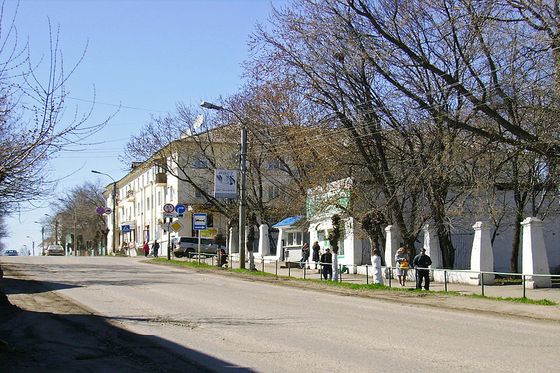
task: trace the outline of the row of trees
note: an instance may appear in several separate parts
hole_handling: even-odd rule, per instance
[[[515,227],[511,255],[511,270],[517,272],[520,235],[519,224],[526,213],[546,218],[556,198],[560,150],[558,120],[560,17],[554,1],[504,0],[413,0],[404,2],[388,0],[304,0],[274,11],[268,23],[258,27],[252,37],[253,57],[244,64],[248,83],[239,93],[222,101],[227,110],[208,115],[201,129],[208,129],[227,124],[240,124],[249,128],[249,205],[260,223],[269,223],[302,210],[307,188],[345,177],[355,179],[354,202],[347,212],[359,219],[374,245],[383,245],[383,227],[388,224],[398,225],[404,245],[412,251],[422,226],[430,220],[436,227],[445,267],[453,267],[455,256],[451,233],[465,214],[494,222],[496,235],[505,227]],[[128,143],[129,160],[148,159],[182,133],[201,133],[199,110],[179,105],[176,116],[156,119]],[[235,222],[236,207],[208,196],[208,202]],[[209,141],[201,141],[200,151],[212,167],[225,167],[217,163]],[[270,201],[263,187],[275,182],[282,192]],[[198,182],[188,179],[188,163],[175,162],[185,170],[177,175],[196,188]]]
[[[108,231],[105,219],[105,215],[100,215],[95,212],[96,207],[105,206],[105,200],[103,196],[103,192],[104,188],[99,184],[95,184],[90,181],[72,188],[54,202],[51,209],[54,213],[45,218],[43,223],[45,228],[44,241],[41,246],[45,248],[48,244],[57,242],[70,251],[83,255],[85,251],[94,250],[99,253],[102,248],[106,247],[107,237]]]

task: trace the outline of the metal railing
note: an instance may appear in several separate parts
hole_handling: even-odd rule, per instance
[[[495,288],[509,285],[498,284],[492,285],[487,284],[490,275],[504,277],[508,279],[505,283],[521,286],[521,297],[527,298],[527,283],[538,277],[560,280],[560,275],[548,274],[529,274],[451,269],[422,268],[430,271],[430,277],[434,278],[435,273],[440,272],[444,276],[439,276],[444,281],[430,281],[434,287],[441,288],[445,292],[453,291],[450,286],[455,284],[459,288],[463,288],[458,292],[486,295],[488,287]],[[307,279],[326,280],[333,280],[323,276],[323,267],[332,263],[315,262],[310,260],[303,263],[299,260],[292,261],[288,260],[270,259],[259,258],[255,260],[255,267],[260,271],[273,274],[278,277],[282,276]],[[373,270],[371,265],[352,265],[338,263],[338,281],[369,285],[372,281]],[[201,253],[200,257],[195,251],[192,256],[185,258],[190,261],[197,260],[212,265],[218,265],[217,255]],[[397,267],[382,267],[384,285],[390,288],[394,287],[393,280],[396,276]],[[412,287],[415,287],[417,268],[407,268],[406,281],[413,281]],[[461,281],[452,281],[454,276],[461,273],[473,275],[469,277],[463,277]],[[365,274],[354,273],[356,267],[365,268]],[[478,285],[465,282],[466,278],[479,283]],[[477,293],[474,288],[480,289]]]

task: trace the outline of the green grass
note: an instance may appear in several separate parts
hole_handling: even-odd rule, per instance
[[[528,304],[551,306],[557,305],[559,303],[546,299],[534,300],[534,299],[519,297],[497,297],[483,296],[479,294],[461,294],[462,296],[473,297],[471,298],[489,299],[501,301]]]
[[[222,268],[202,262],[194,261],[167,260],[166,258],[149,259],[149,262],[165,265],[169,265],[216,271],[228,271],[232,273],[237,273],[242,275],[260,277],[289,279],[293,281],[313,282],[326,286],[346,289],[358,291],[375,291],[398,292],[403,292],[415,294],[428,294],[452,296],[464,296],[468,297],[501,301],[529,304],[549,306],[557,305],[557,303],[548,299],[536,300],[527,298],[505,297],[497,297],[483,296],[479,294],[465,294],[453,291],[428,291],[417,289],[390,287],[385,285],[375,284],[359,284],[348,282],[339,282],[283,276],[276,276],[274,273],[264,272],[258,270],[252,271],[248,269],[236,269]]]

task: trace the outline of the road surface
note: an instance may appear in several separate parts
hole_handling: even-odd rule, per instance
[[[93,313],[137,335],[155,336],[156,343],[198,366],[217,371],[301,372],[393,372],[397,371],[434,372],[462,371],[525,372],[556,371],[558,364],[558,351],[560,344],[560,325],[556,323],[456,311],[306,290],[200,272],[189,269],[147,264],[136,258],[92,257],[22,257],[1,259],[6,267],[15,268],[22,274],[47,284],[57,294],[83,305]]]

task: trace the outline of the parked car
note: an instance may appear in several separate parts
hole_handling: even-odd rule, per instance
[[[8,249],[4,251],[3,255],[6,256],[18,256],[19,254],[17,250],[12,249]]]
[[[65,254],[64,248],[61,245],[57,244],[52,244],[48,246],[45,252],[45,255],[50,256],[64,256]]]
[[[179,258],[185,256],[191,256],[198,252],[198,237],[180,237],[174,239],[173,244],[173,254]],[[214,240],[209,238],[201,238],[200,252],[204,254],[211,254],[216,255],[220,248],[224,247],[216,244]]]

